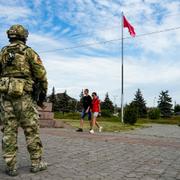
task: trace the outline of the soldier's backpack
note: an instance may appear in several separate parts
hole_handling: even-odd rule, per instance
[[[8,46],[7,46],[2,49],[1,59],[2,67],[2,71],[0,77],[0,92],[6,93],[11,96],[17,97],[23,95],[24,89],[25,89],[26,79],[31,76],[30,64],[29,63],[26,57],[26,49],[30,47],[27,46],[22,44],[12,44]]]

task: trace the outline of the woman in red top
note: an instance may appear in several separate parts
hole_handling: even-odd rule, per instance
[[[102,130],[102,127],[98,124],[97,119],[98,115],[100,112],[100,101],[95,91],[94,93],[93,91],[92,96],[93,97],[92,104],[92,108],[91,106],[93,115],[92,124],[92,130],[91,128],[90,133],[93,134],[94,133],[94,129],[93,129],[95,125],[99,128],[99,132],[103,131]]]

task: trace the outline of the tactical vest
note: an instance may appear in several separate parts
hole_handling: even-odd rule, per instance
[[[7,93],[8,95],[15,96],[19,96],[23,95],[24,91],[32,91],[32,86],[33,82],[31,78],[32,77],[30,64],[26,54],[26,51],[29,47],[23,44],[10,44],[10,45],[3,48],[1,52],[1,56],[2,70],[0,77],[0,92]]]

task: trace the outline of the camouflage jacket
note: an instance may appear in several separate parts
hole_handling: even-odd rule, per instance
[[[3,48],[2,49],[0,53],[0,78],[5,77],[22,78],[26,80],[26,87],[32,88],[34,84],[39,83],[41,84],[41,87],[46,94],[47,90],[47,86],[48,84],[47,82],[46,71],[38,54],[31,48],[27,46],[21,41],[16,41]]]

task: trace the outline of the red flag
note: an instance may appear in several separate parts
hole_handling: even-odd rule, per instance
[[[136,33],[135,34],[134,28],[127,20],[124,15],[123,18],[123,24],[125,29],[127,27],[131,36],[134,37],[135,37]]]

